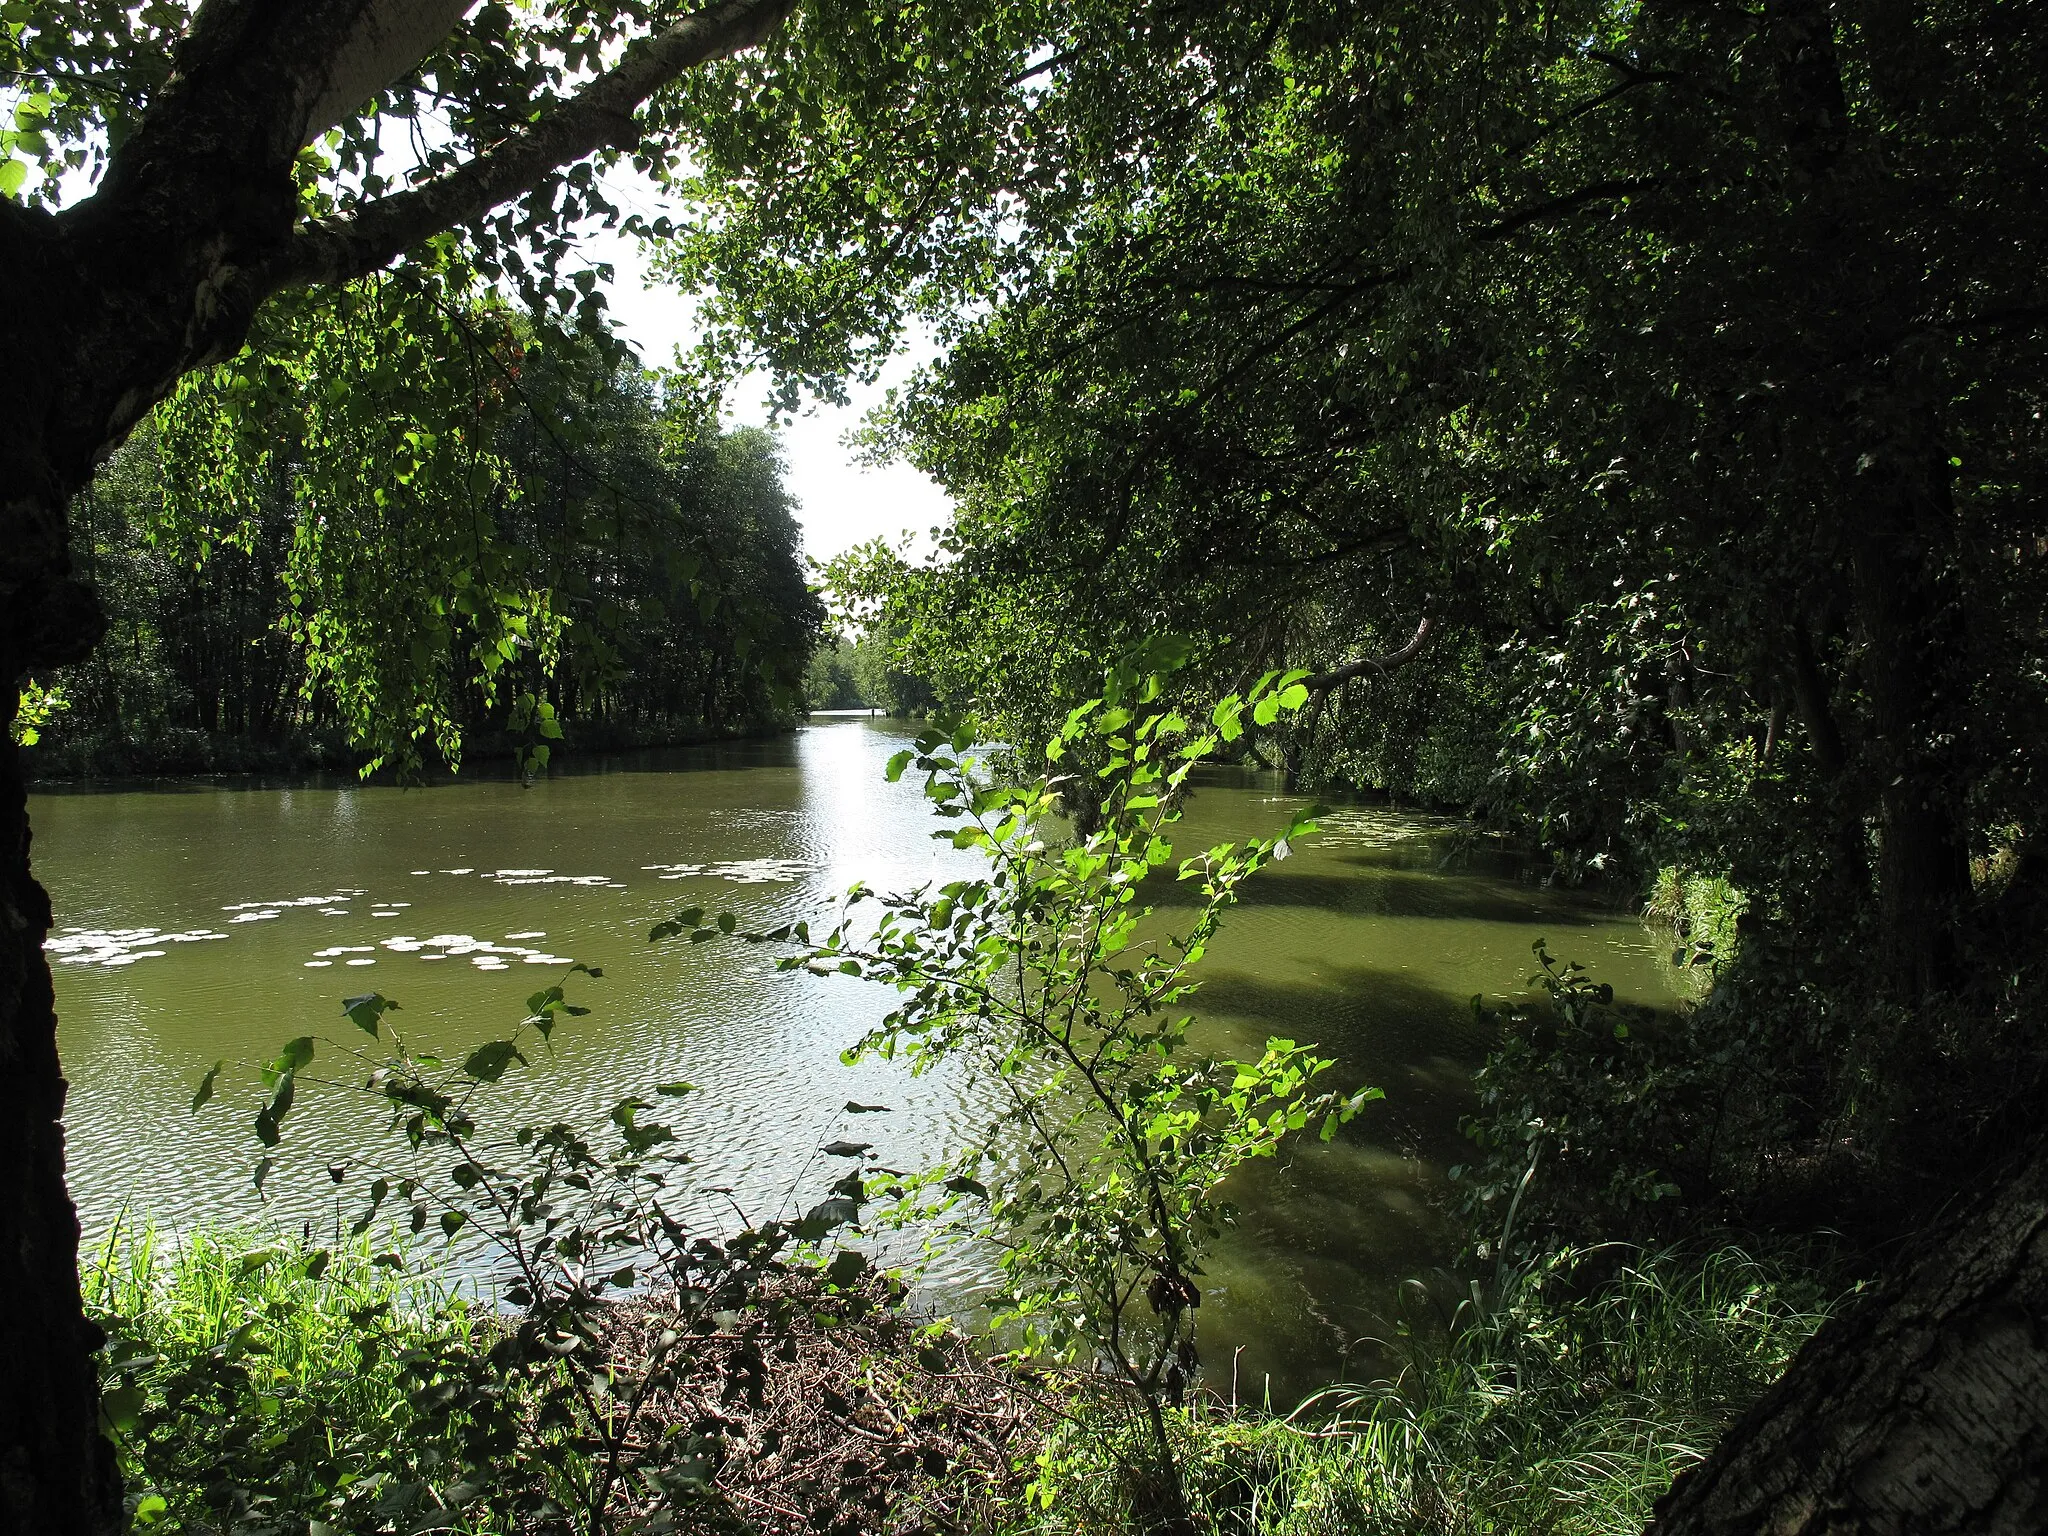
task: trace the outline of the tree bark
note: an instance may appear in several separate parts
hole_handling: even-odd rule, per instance
[[[1920,1260],[1899,1281],[1886,1283],[1818,1331],[1774,1389],[1729,1432],[1706,1462],[1681,1477],[1659,1505],[1646,1536],[2009,1536],[2048,1530],[2048,1138],[2042,1138],[2003,1183],[1922,1243]]]

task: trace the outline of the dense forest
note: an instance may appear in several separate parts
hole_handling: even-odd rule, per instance
[[[141,7],[37,0],[8,9],[0,65],[19,86],[0,171],[0,259],[23,293],[0,433],[0,641],[13,696],[0,919],[0,1530],[577,1530],[1321,1532],[2039,1530],[2048,1442],[2048,1058],[2043,776],[2048,770],[2047,16],[1990,0],[1542,5],[723,0],[700,9],[321,0]],[[967,1074],[1000,1090],[989,1131],[921,1170],[883,1168],[850,1138],[818,1149],[845,1170],[800,1214],[707,1228],[670,1189],[693,1158],[657,1108],[697,1089],[621,1079],[602,1142],[531,1091],[581,965],[459,1059],[415,1052],[380,992],[342,1004],[370,1104],[408,1171],[344,1192],[360,1215],[332,1246],[206,1237],[173,1269],[81,1270],[26,780],[38,752],[115,765],[176,742],[261,742],[415,776],[501,743],[537,769],[554,745],[745,730],[800,703],[930,715],[887,772],[921,786],[943,840],[986,872],[891,894],[854,886],[832,928],[682,906],[648,940],[772,952],[782,970],[879,982],[896,1003],[847,1056]],[[1530,851],[1554,886],[1601,883],[1649,906],[1692,990],[1655,1014],[1544,945],[1526,998],[1476,1008],[1455,1306],[1401,1338],[1405,1368],[1280,1417],[1224,1397],[1200,1327],[1206,1268],[1242,1169],[1348,1136],[1379,1090],[1339,1091],[1315,1043],[1275,1035],[1237,1061],[1204,1048],[1194,1002],[1210,941],[1314,825],[1199,851],[1174,841],[1208,768],[1249,761],[1310,792],[1380,791],[1458,813]],[[868,545],[826,572],[842,640],[805,584],[770,439],[716,430],[720,393],[765,372],[783,409],[872,377],[921,328],[937,355],[868,422],[867,447],[930,472],[958,509],[930,561]],[[619,353],[577,234],[618,224],[698,306],[699,344],[655,385]],[[891,1221],[960,1226],[997,1255],[985,1335],[918,1318],[864,1241]],[[252,1096],[259,1192],[337,1047],[308,1035],[195,1091]],[[494,1309],[368,1234],[395,1219],[496,1254]],[[626,214],[605,182],[631,166],[687,211]]]
[[[31,771],[46,776],[356,765],[381,748],[401,767],[458,767],[465,746],[531,751],[538,700],[570,743],[588,748],[668,743],[770,728],[790,720],[824,611],[809,589],[773,438],[758,429],[720,430],[698,405],[665,399],[608,337],[538,332],[479,302],[424,337],[407,333],[405,299],[372,285],[306,328],[279,331],[261,362],[281,387],[264,409],[231,419],[218,394],[194,389],[124,445],[73,506],[74,561],[108,608],[108,637],[89,660],[49,673]],[[362,501],[443,523],[425,569],[399,574],[379,545],[321,536],[338,502]],[[378,444],[416,445],[422,420],[461,434],[448,409],[453,374],[487,371],[490,395],[468,411],[477,436],[455,496],[446,464],[377,456]],[[311,390],[340,377],[377,402],[350,424]],[[410,736],[376,724],[396,690],[425,708]],[[469,572],[494,566],[508,590],[487,599]],[[333,320],[358,328],[354,354],[337,345]],[[332,616],[344,608],[362,615],[354,635]],[[342,485],[331,457],[357,451]],[[406,638],[404,659],[389,657],[386,633]]]

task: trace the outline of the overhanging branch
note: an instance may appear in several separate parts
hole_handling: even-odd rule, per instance
[[[1398,650],[1376,656],[1365,657],[1302,680],[1302,686],[1313,694],[1324,693],[1368,672],[1389,673],[1408,662],[1421,652],[1433,631],[1433,619],[1424,615],[1410,641]]]
[[[270,288],[346,282],[373,272],[432,235],[474,219],[534,188],[551,172],[606,147],[628,147],[639,138],[634,112],[656,91],[695,66],[761,44],[794,8],[795,0],[719,0],[657,35],[634,42],[616,66],[534,122],[526,131],[482,153],[433,182],[367,203],[345,218],[318,223],[298,233],[266,276]]]

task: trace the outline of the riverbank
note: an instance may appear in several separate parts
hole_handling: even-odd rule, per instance
[[[198,779],[242,775],[334,774],[356,779],[365,756],[338,734],[297,737],[285,740],[256,739],[170,726],[146,739],[95,737],[68,740],[56,729],[46,730],[41,741],[23,751],[26,778],[32,786],[122,784],[161,779]],[[641,726],[616,726],[598,722],[569,722],[553,751],[562,767],[572,758],[771,738],[787,734],[798,722],[787,718],[750,720],[726,728],[671,722]],[[472,776],[478,772],[516,773],[522,744],[495,732],[471,736],[463,756],[463,771]],[[454,778],[443,764],[430,763],[423,773],[428,783]],[[379,783],[392,777],[388,771],[372,777]]]
[[[1799,1270],[1727,1249],[1561,1255],[1480,1286],[1446,1325],[1415,1320],[1402,1337],[1403,1367],[1388,1381],[1332,1388],[1285,1418],[1236,1401],[1220,1362],[1172,1422],[1178,1470],[1196,1530],[1282,1536],[1488,1531],[1549,1536],[1616,1536],[1639,1529],[1655,1500],[1768,1385],[1828,1312],[1825,1287]],[[83,1271],[88,1306],[111,1335],[104,1382],[139,1525],[222,1525],[259,1508],[268,1522],[329,1521],[370,1502],[439,1505],[446,1529],[481,1532],[547,1528],[513,1512],[530,1503],[490,1467],[450,1466],[434,1398],[457,1361],[488,1358],[491,1338],[521,1323],[444,1285],[428,1251],[401,1238],[328,1251],[243,1231],[111,1246]],[[881,1279],[842,1293],[795,1274],[776,1284],[795,1310],[735,1314],[714,1339],[683,1343],[684,1363],[648,1431],[690,1447],[667,1463],[676,1475],[641,1479],[590,1527],[837,1535],[964,1530],[1058,1536],[1142,1530],[1146,1466],[1131,1416],[1099,1379],[1025,1364],[954,1326],[902,1309],[903,1287]],[[630,1391],[663,1338],[664,1302],[658,1293],[617,1308],[591,1359],[569,1365]],[[543,1407],[539,1383],[520,1379],[504,1386]]]
[[[884,777],[906,734],[897,722],[844,718],[776,738],[601,760],[570,754],[565,771],[532,788],[476,774],[426,793],[338,781],[167,783],[132,792],[39,792],[34,803],[39,871],[53,898],[60,1039],[69,1074],[70,1178],[88,1232],[102,1233],[130,1207],[181,1226],[240,1219],[329,1222],[334,1191],[321,1160],[279,1163],[260,1204],[249,1178],[256,1072],[286,1038],[352,1039],[340,999],[374,990],[403,1003],[407,1036],[454,1058],[516,1025],[535,989],[560,980],[591,1014],[557,1033],[530,1089],[557,1116],[600,1131],[617,1099],[681,1078],[701,1090],[676,1104],[673,1122],[701,1159],[697,1174],[761,1218],[819,1198],[815,1151],[838,1137],[872,1142],[889,1167],[921,1166],[984,1130],[986,1105],[952,1081],[839,1058],[892,1005],[891,991],[842,977],[779,972],[761,947],[648,944],[649,927],[692,905],[759,929],[826,919],[854,879],[890,891],[972,876],[976,856],[932,839],[931,802],[916,782]],[[1247,1214],[1211,1260],[1204,1335],[1239,1361],[1244,1398],[1287,1406],[1338,1376],[1382,1370],[1364,1345],[1403,1281],[1448,1269],[1465,1240],[1449,1169],[1472,1159],[1459,1122],[1475,1108],[1470,1079],[1492,1043],[1469,1000],[1520,997],[1539,937],[1646,1006],[1667,998],[1669,952],[1628,911],[1542,882],[1540,868],[1484,846],[1445,860],[1444,823],[1373,806],[1338,806],[1319,835],[1261,874],[1215,939],[1200,1003],[1200,1048],[1246,1060],[1274,1036],[1317,1042],[1344,1092],[1375,1085],[1387,1096],[1334,1140],[1245,1170],[1230,1195]],[[1266,777],[1205,770],[1179,839],[1190,850],[1282,829],[1296,802]],[[313,1146],[358,1147],[381,1132],[348,1097],[301,1094],[293,1119]],[[988,1278],[986,1256],[961,1253],[931,1271],[932,1301],[964,1313]],[[200,1076],[218,1059],[228,1116],[194,1118],[186,1110]],[[891,1106],[890,1114],[847,1120],[847,1101]],[[1186,887],[1156,893],[1170,919]],[[605,974],[564,978],[571,959]]]

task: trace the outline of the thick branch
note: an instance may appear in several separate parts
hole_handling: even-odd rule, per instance
[[[1381,655],[1362,658],[1303,680],[1302,684],[1311,694],[1324,692],[1369,672],[1388,673],[1410,661],[1421,652],[1433,631],[1433,620],[1426,616],[1421,619],[1411,640],[1398,650]]]
[[[431,235],[474,219],[533,188],[549,173],[608,146],[628,147],[640,137],[633,114],[653,93],[696,65],[759,45],[794,8],[794,0],[719,0],[660,34],[631,44],[619,64],[563,103],[542,115],[528,130],[479,155],[436,181],[368,203],[347,218],[314,225],[296,236],[268,275],[270,287],[346,282],[372,272]]]
[[[311,103],[302,141],[307,143],[349,117],[369,99],[405,76],[447,38],[474,0],[371,0],[341,46],[325,61],[323,89]]]

